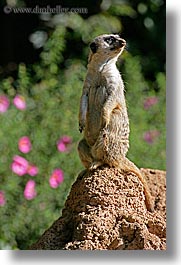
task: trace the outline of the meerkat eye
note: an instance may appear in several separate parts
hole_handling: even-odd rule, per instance
[[[103,40],[110,45],[114,43],[115,42],[115,38],[113,37],[107,37]]]
[[[90,49],[91,49],[93,53],[97,53],[96,52],[98,48],[97,44],[94,42],[93,41],[90,45]]]

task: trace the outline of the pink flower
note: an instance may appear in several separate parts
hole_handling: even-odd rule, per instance
[[[17,109],[21,110],[25,110],[26,108],[26,102],[24,97],[20,95],[16,95],[14,99],[13,98],[13,102]]]
[[[24,196],[27,200],[31,200],[36,197],[37,193],[35,189],[36,184],[34,180],[29,180],[26,184],[24,191]]]
[[[37,169],[39,168],[32,164],[29,164],[27,171],[27,174],[31,175],[29,176],[33,176],[37,175],[39,170]]]
[[[157,104],[158,100],[158,98],[156,97],[148,97],[144,102],[144,109],[148,110],[149,108],[156,104]]]
[[[4,206],[6,202],[4,192],[0,190],[0,206]]]
[[[49,183],[52,188],[57,188],[60,184],[61,183],[62,183],[64,179],[64,175],[62,170],[60,169],[55,169],[52,173],[52,174],[49,180]]]
[[[144,133],[143,138],[148,144],[153,144],[153,143],[160,134],[161,133],[157,130],[151,130],[153,131],[148,131]]]
[[[58,140],[57,145],[57,147],[58,151],[62,152],[66,152],[70,150],[70,146],[72,142],[72,139],[68,136],[63,136]]]
[[[14,156],[12,165],[11,166],[12,171],[16,174],[20,176],[22,176],[27,173],[28,167],[28,161],[24,158],[20,156],[16,155],[17,156]]]
[[[3,95],[0,95],[0,113],[2,113],[6,112],[9,106],[9,101],[7,97]]]
[[[30,152],[32,145],[31,147],[31,142],[29,138],[30,137],[24,136],[20,138],[18,143],[18,147],[19,149],[22,153],[26,153]]]

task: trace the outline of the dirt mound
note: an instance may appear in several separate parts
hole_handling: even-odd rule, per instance
[[[153,250],[166,250],[166,174],[164,171],[148,169],[141,169],[148,182],[155,205],[155,211],[152,213],[148,212],[145,206],[145,198],[142,184],[136,175],[122,172],[115,168],[103,167],[92,172],[84,171],[80,173],[76,181],[73,185],[60,218],[54,222],[52,226],[43,234],[37,242],[30,247],[30,249],[59,249],[74,250],[78,249],[85,250],[134,250],[138,249]]]

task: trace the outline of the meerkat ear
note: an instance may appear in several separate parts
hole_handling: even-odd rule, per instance
[[[97,44],[94,42],[93,41],[90,45],[90,49],[91,49],[93,53],[97,53],[96,52],[98,48]]]

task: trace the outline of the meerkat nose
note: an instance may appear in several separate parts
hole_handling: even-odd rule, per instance
[[[126,45],[126,41],[123,39],[119,39],[120,46],[122,47]]]

